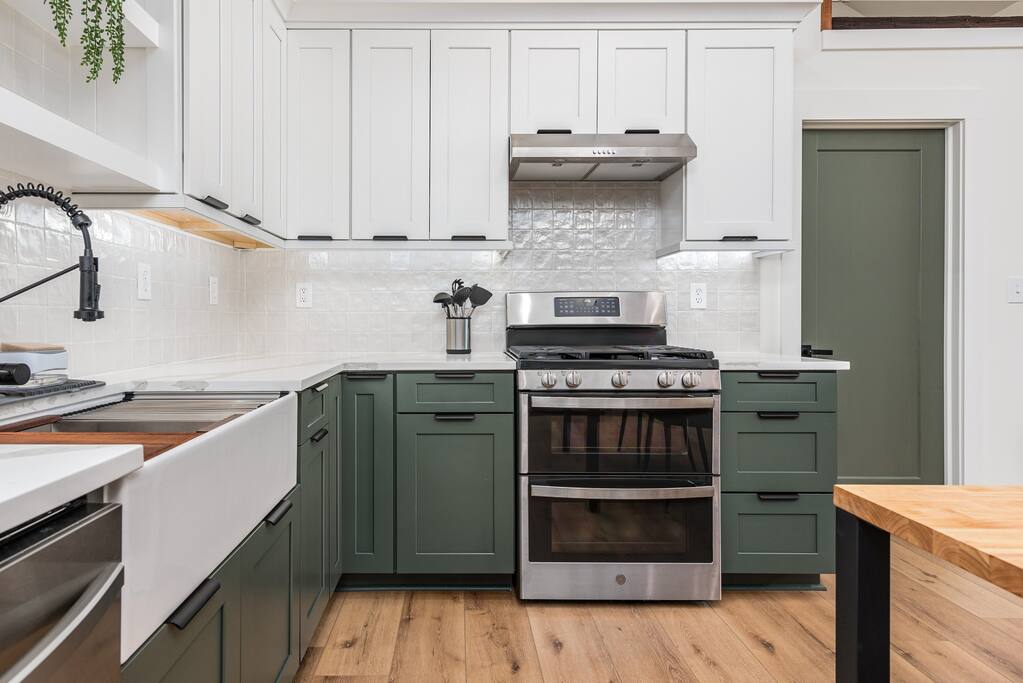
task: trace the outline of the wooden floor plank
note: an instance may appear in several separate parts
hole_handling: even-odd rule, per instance
[[[465,595],[466,663],[466,677],[468,681],[492,682],[499,683],[508,681],[539,682],[543,680],[525,606],[511,592],[473,592]]]
[[[929,679],[941,683],[958,683],[971,680],[980,681],[1004,681],[1008,679],[969,654],[955,644],[948,641],[919,640],[899,647],[892,647],[896,654]]]
[[[699,681],[744,682],[753,682],[757,683],[774,680],[765,668],[706,602],[674,605],[657,604],[643,607],[643,611],[653,615],[672,639],[682,659]]]
[[[776,602],[770,599],[770,594],[731,592],[724,595],[721,601],[713,604],[713,608],[745,644],[771,675],[780,680],[830,680],[834,678],[834,649],[818,639],[809,636],[803,625]],[[813,604],[818,603],[823,606],[824,602],[818,599]]]
[[[659,622],[643,612],[649,605],[621,604],[601,604],[590,606],[589,610],[601,638],[603,647],[608,653],[617,672],[627,671],[626,679],[646,681],[698,681],[699,679],[683,660],[673,640],[665,631]]]
[[[356,592],[346,593],[315,670],[317,676],[387,676],[391,669],[407,593],[400,591]]]
[[[466,660],[465,605],[462,592],[453,591],[421,591],[411,593],[405,605],[390,674],[390,681],[415,681],[458,682],[466,680]]]
[[[531,603],[526,608],[544,679],[548,683],[573,683],[581,681],[596,683],[613,681],[617,683],[621,681],[602,642],[591,614],[585,604]],[[638,680],[627,676],[624,681]]]
[[[324,614],[310,642],[310,647],[314,647],[321,648],[327,645],[330,635],[335,624],[343,604],[345,593],[335,593],[332,597]]]

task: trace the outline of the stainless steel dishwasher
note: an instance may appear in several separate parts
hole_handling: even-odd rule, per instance
[[[57,683],[85,681],[120,681],[120,595],[124,574],[121,558],[121,506],[114,504],[96,504],[78,500],[48,513],[0,536],[0,683],[40,682]]]

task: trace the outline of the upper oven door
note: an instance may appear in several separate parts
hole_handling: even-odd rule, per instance
[[[524,473],[591,474],[719,474],[719,440],[718,430],[720,407],[718,395],[700,395],[674,396],[574,393],[567,395],[522,393],[520,397],[520,471]]]

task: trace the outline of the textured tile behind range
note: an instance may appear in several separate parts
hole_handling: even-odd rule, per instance
[[[88,213],[95,223],[91,231],[95,252],[100,260],[101,306],[107,318],[93,323],[83,323],[72,318],[78,299],[78,274],[69,274],[0,305],[0,341],[61,343],[69,349],[71,372],[80,376],[152,364],[236,353],[239,349],[240,311],[242,303],[242,260],[241,252],[124,213],[95,211]],[[5,294],[76,262],[82,250],[82,238],[59,209],[39,200],[20,199],[0,209],[0,294]],[[153,279],[151,300],[138,301],[136,279],[139,262],[149,263]],[[208,277],[218,276],[219,304],[208,305]],[[0,187],[23,181],[0,174]]]
[[[511,193],[511,251],[376,251],[356,252],[325,250],[265,251],[244,253],[243,351],[255,353],[345,351],[438,351],[444,349],[443,312],[431,302],[435,292],[446,290],[456,276],[494,291],[494,299],[473,315],[473,349],[484,351],[504,348],[504,293],[509,291],[544,290],[660,289],[669,293],[669,342],[725,351],[759,350],[759,272],[751,253],[708,252],[681,254],[657,261],[655,252],[659,223],[657,183],[608,184],[513,183]],[[706,310],[689,310],[690,283],[706,283],[709,301]],[[313,308],[295,309],[294,291],[297,282],[313,283]]]

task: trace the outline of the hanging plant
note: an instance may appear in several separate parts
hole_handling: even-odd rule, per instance
[[[81,12],[83,27],[81,39],[82,53],[81,65],[88,68],[86,82],[92,82],[98,77],[104,63],[104,49],[109,48],[112,64],[112,79],[116,84],[124,73],[124,27],[123,0],[82,0]],[[55,28],[62,46],[67,46],[67,34],[72,12],[71,0],[45,0],[51,10]]]

